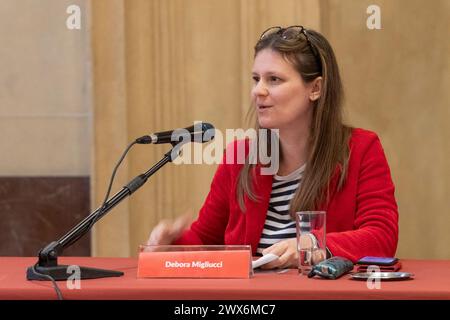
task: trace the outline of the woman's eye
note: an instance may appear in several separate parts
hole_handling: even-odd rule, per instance
[[[275,76],[272,76],[268,79],[272,82],[280,82],[281,80],[281,79]]]
[[[252,78],[255,83],[259,81],[259,77],[255,76],[252,77]]]

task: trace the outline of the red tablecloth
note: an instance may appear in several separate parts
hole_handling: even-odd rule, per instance
[[[450,261],[428,260],[402,260],[403,266],[402,271],[415,273],[414,280],[381,282],[381,289],[369,289],[366,282],[351,280],[348,274],[337,280],[326,280],[318,278],[309,279],[305,276],[300,276],[295,269],[282,273],[256,273],[251,279],[136,279],[137,259],[129,258],[62,257],[58,260],[60,264],[77,265],[90,267],[124,271],[123,277],[82,280],[80,289],[69,289],[64,281],[57,281],[65,299],[162,299],[185,300],[196,299],[203,300],[214,299],[218,300],[255,299],[399,299],[450,299]],[[56,299],[57,297],[50,281],[26,281],[26,269],[37,261],[35,257],[0,257],[0,300],[21,299]]]

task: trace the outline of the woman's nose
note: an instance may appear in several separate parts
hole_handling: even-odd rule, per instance
[[[264,81],[258,81],[254,86],[252,92],[255,97],[258,96],[264,96],[268,95],[268,91],[267,86],[262,82]]]

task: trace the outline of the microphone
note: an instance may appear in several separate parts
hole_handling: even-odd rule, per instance
[[[148,135],[143,136],[135,140],[139,144],[158,144],[178,142],[182,141],[183,142],[199,142],[203,143],[214,139],[215,129],[213,125],[209,123],[198,122],[192,126],[181,129],[172,130],[155,133]]]

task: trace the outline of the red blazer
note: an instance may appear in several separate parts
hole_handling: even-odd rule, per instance
[[[349,144],[351,149],[346,183],[340,191],[336,190],[338,179],[338,170],[330,182],[330,200],[317,209],[326,211],[327,246],[333,255],[348,258],[354,262],[364,256],[395,256],[398,238],[398,213],[390,171],[380,140],[375,133],[361,129],[354,129]],[[273,175],[260,175],[260,166],[255,167],[254,191],[262,199],[257,203],[245,197],[246,212],[241,212],[236,196],[236,187],[238,175],[243,164],[227,164],[223,162],[218,167],[211,184],[211,188],[197,219],[173,244],[203,244],[207,245],[220,244],[236,245],[241,244],[251,245],[253,254],[256,252],[265,221],[272,187]],[[244,143],[242,140],[231,144],[226,148],[236,148],[238,143]]]

